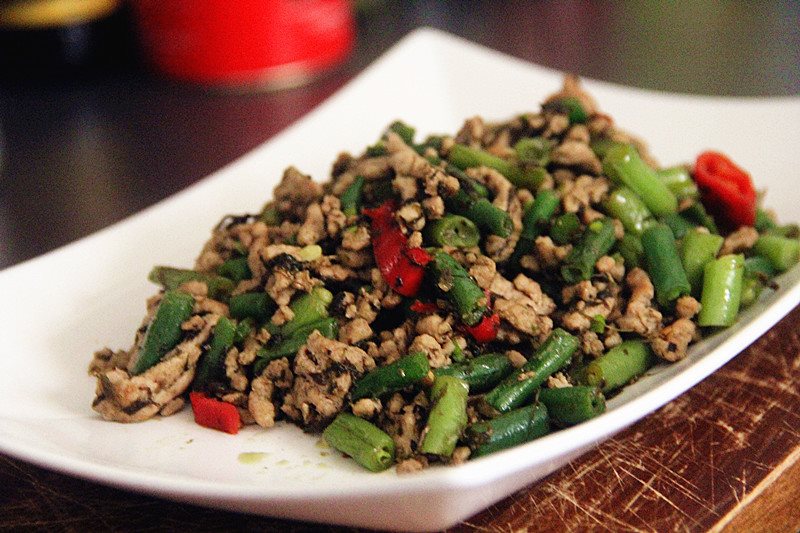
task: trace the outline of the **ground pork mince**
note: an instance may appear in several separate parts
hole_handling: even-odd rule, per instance
[[[774,275],[798,260],[797,226],[780,226],[769,213],[751,204],[752,213],[730,217],[722,208],[731,199],[715,189],[717,180],[735,179],[740,188],[750,178],[720,154],[704,153],[717,162],[707,167],[659,167],[641,140],[620,128],[573,76],[566,76],[563,88],[540,103],[540,108],[497,123],[474,115],[456,133],[420,138],[411,126],[396,120],[359,154],[341,153],[331,167],[330,181],[316,180],[294,165],[285,170],[269,201],[256,213],[224,216],[188,270],[156,266],[150,276],[162,289],[147,301],[145,315],[128,350],[97,350],[88,370],[97,379],[93,409],[108,421],[135,422],[175,414],[190,402],[198,424],[234,433],[244,424],[267,428],[293,422],[309,432],[324,432],[325,439],[372,470],[395,464],[399,473],[415,472],[437,463],[457,464],[602,413],[605,398],[658,363],[682,360],[702,336],[734,321],[739,307],[751,304]],[[340,443],[336,431],[363,439],[361,452]],[[520,428],[528,437],[504,437],[504,427]],[[712,175],[722,167],[728,175]]]

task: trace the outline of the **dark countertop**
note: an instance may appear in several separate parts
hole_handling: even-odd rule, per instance
[[[0,269],[19,263],[110,225],[182,189],[256,147],[314,108],[412,29],[425,25],[439,28],[528,61],[598,79],[650,89],[712,95],[763,96],[800,94],[800,6],[794,2],[637,2],[421,1],[407,2],[361,1],[358,44],[347,63],[304,87],[284,91],[237,94],[215,92],[158,78],[133,61],[87,79],[0,82]],[[0,455],[0,530],[32,527],[69,530],[130,529],[311,529],[304,525],[198,509],[114,490],[40,469]],[[523,506],[529,498],[548,497],[555,514],[571,512],[566,502],[581,493],[563,492],[558,479],[537,485],[494,507],[463,528],[532,527],[535,515],[548,510]],[[668,514],[672,497],[681,492],[679,484],[658,487],[665,497],[648,499],[648,504],[662,510],[663,524],[690,529],[710,527],[736,504],[732,500],[703,520],[686,520],[685,513]],[[800,446],[797,434],[762,464],[773,465],[758,474],[762,478]],[[631,442],[639,425],[665,421],[652,416],[600,451],[613,454],[621,442]],[[688,409],[699,409],[707,399],[700,390],[675,400]],[[791,332],[800,321],[797,311],[782,323],[782,331]],[[595,452],[577,466],[604,462]],[[660,460],[660,454],[642,449],[644,460]],[[106,501],[121,508],[119,513],[100,509]],[[570,523],[580,529],[595,522],[578,520]],[[796,372],[784,377],[790,385],[798,379]],[[742,484],[743,494],[754,487],[750,481]],[[124,512],[138,517],[126,522]],[[576,507],[578,516],[591,516]],[[637,484],[623,473],[623,481]]]
[[[535,63],[607,81],[660,90],[719,95],[790,95],[800,93],[800,7],[791,1],[747,4],[736,2],[695,3],[604,2],[450,1],[368,2],[360,18],[358,47],[348,62],[310,85],[291,90],[240,95],[216,93],[154,77],[134,64],[87,79],[0,84],[0,130],[4,140],[0,194],[0,268],[22,261],[98,230],[180,190],[264,142],[324,100],[409,31],[420,26],[432,26]]]

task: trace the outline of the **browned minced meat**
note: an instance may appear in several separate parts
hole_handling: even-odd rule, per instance
[[[548,97],[544,102],[545,105],[559,100],[565,98],[575,98],[580,102],[582,107],[589,115],[593,115],[599,111],[598,105],[592,96],[583,89],[580,83],[580,79],[576,75],[570,74],[565,77],[562,89]]]
[[[420,392],[408,401],[399,393],[395,393],[387,400],[386,404],[377,421],[378,425],[392,437],[396,446],[396,456],[399,461],[412,457],[416,452],[424,425],[429,404],[427,396],[424,392]]]
[[[609,189],[609,183],[607,179],[603,178],[597,178],[587,175],[582,175],[573,181],[565,183],[561,192],[562,195],[561,200],[565,211],[575,213],[584,208],[597,204],[602,201]]]
[[[496,296],[493,303],[494,311],[506,322],[518,331],[542,340],[552,331],[553,322],[549,315],[555,311],[556,306],[552,299],[544,293],[538,283],[524,275],[519,273],[512,283],[497,272],[494,277],[489,288],[490,293]]]
[[[616,324],[621,330],[634,332],[644,337],[651,337],[661,326],[662,314],[653,306],[654,288],[648,274],[642,268],[633,268],[626,277],[626,282],[631,291],[630,297],[624,314],[616,320]]]
[[[747,226],[743,226],[728,235],[725,239],[719,252],[719,256],[747,251],[754,246],[759,237],[758,231],[755,228]]]
[[[308,338],[307,342],[299,351],[294,361],[293,370],[295,377],[291,390],[286,394],[281,409],[290,418],[307,428],[320,429],[330,422],[334,416],[340,412],[354,380],[375,367],[375,362],[368,354],[359,348],[326,338],[315,330]]]
[[[291,388],[294,377],[287,359],[281,358],[270,362],[261,374],[253,379],[248,399],[248,409],[257,424],[266,428],[274,426],[277,411],[275,404],[275,391],[286,391]]]
[[[686,358],[688,345],[692,340],[696,332],[696,326],[694,322],[686,318],[679,318],[674,322],[659,331],[657,336],[651,341],[651,345],[655,354],[668,361],[673,362]]]
[[[595,175],[599,175],[602,171],[602,165],[599,159],[590,146],[584,142],[573,140],[567,140],[551,151],[551,159],[554,163],[573,168]]]
[[[675,311],[679,318],[684,318],[691,319],[700,311],[701,307],[700,303],[696,299],[691,296],[681,296],[676,302],[676,307]]]
[[[294,167],[290,167],[285,170],[281,183],[274,190],[273,196],[276,209],[281,213],[291,217],[300,218],[305,214],[307,206],[322,197],[322,186],[312,180],[310,176],[302,174],[299,170]]]
[[[584,333],[589,329],[594,319],[599,316],[607,320],[613,320],[619,314],[620,300],[620,287],[613,281],[596,280],[592,281],[586,280],[571,286],[565,287],[562,291],[562,300],[569,306],[561,319],[561,324],[567,329],[577,333]],[[597,355],[598,345],[591,336],[584,336],[583,342],[584,354]]]

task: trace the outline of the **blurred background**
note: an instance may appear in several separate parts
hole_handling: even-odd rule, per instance
[[[781,96],[800,94],[800,3],[790,0],[769,2],[695,1],[576,1],[484,0],[451,1],[325,0],[135,0],[0,0],[0,269],[35,256],[107,226],[178,191],[251,150],[318,105],[410,31],[421,26],[432,26],[528,61],[598,79],[650,89],[712,95]]]

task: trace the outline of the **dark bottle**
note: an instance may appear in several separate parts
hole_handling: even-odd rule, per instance
[[[129,59],[132,47],[131,43],[129,18],[122,0],[0,0],[0,78],[9,79],[36,77],[48,78],[76,74],[84,74],[117,66]]]

